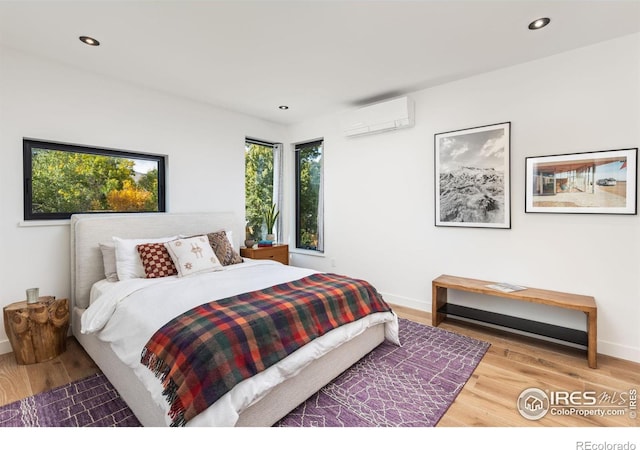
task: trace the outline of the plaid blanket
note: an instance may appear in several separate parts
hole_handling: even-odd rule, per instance
[[[141,362],[152,370],[163,383],[163,393],[170,405],[171,426],[181,426],[212,404],[240,382],[268,368],[309,342],[335,328],[373,313],[392,311],[375,289],[368,282],[333,274],[315,274],[295,281],[201,305],[173,319],[155,333],[143,349]]]

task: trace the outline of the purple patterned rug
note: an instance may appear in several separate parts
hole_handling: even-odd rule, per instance
[[[400,336],[402,347],[385,342],[318,392],[280,421],[276,426],[294,427],[434,427],[453,402],[471,375],[488,349],[490,344],[465,336],[400,318]]]
[[[140,426],[139,422],[111,384],[103,374],[97,374],[78,381],[50,390],[4,406],[0,408],[0,426],[5,427],[123,427]]]
[[[488,343],[400,318],[400,338],[403,345],[399,347],[385,342],[289,414],[274,426],[282,427],[434,427],[453,402],[489,347]],[[141,425],[104,375],[98,374],[79,381],[0,407],[0,427],[135,427]]]

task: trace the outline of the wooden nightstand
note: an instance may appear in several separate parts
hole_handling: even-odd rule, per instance
[[[3,308],[4,326],[18,364],[25,365],[47,361],[56,357],[66,350],[66,341],[69,324],[69,305],[67,299],[55,299],[55,297],[40,297],[38,302],[29,304],[25,301],[13,303]]]
[[[254,259],[269,259],[280,262],[285,265],[289,265],[289,253],[287,244],[275,244],[270,247],[266,247],[240,248],[240,256]]]

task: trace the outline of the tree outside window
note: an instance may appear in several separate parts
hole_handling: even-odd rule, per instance
[[[266,227],[264,219],[264,211],[274,203],[274,146],[271,144],[247,140],[245,144],[245,215],[247,223],[247,227],[251,232],[248,231],[246,238],[250,237],[256,240],[262,239],[266,234]]]
[[[74,213],[119,212],[156,212],[165,210],[164,193],[164,168],[165,160],[163,156],[151,155],[29,140],[24,140],[25,214],[25,220],[67,219]]]
[[[322,169],[323,140],[296,145],[296,236],[296,248],[323,252],[323,232]]]

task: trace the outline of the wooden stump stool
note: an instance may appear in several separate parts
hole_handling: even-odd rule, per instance
[[[42,362],[55,358],[66,350],[66,341],[69,324],[69,308],[67,299],[56,299],[52,297],[40,297],[38,302],[30,304],[24,301],[11,304],[3,308],[4,324],[5,330],[11,344],[17,363],[24,365]]]

